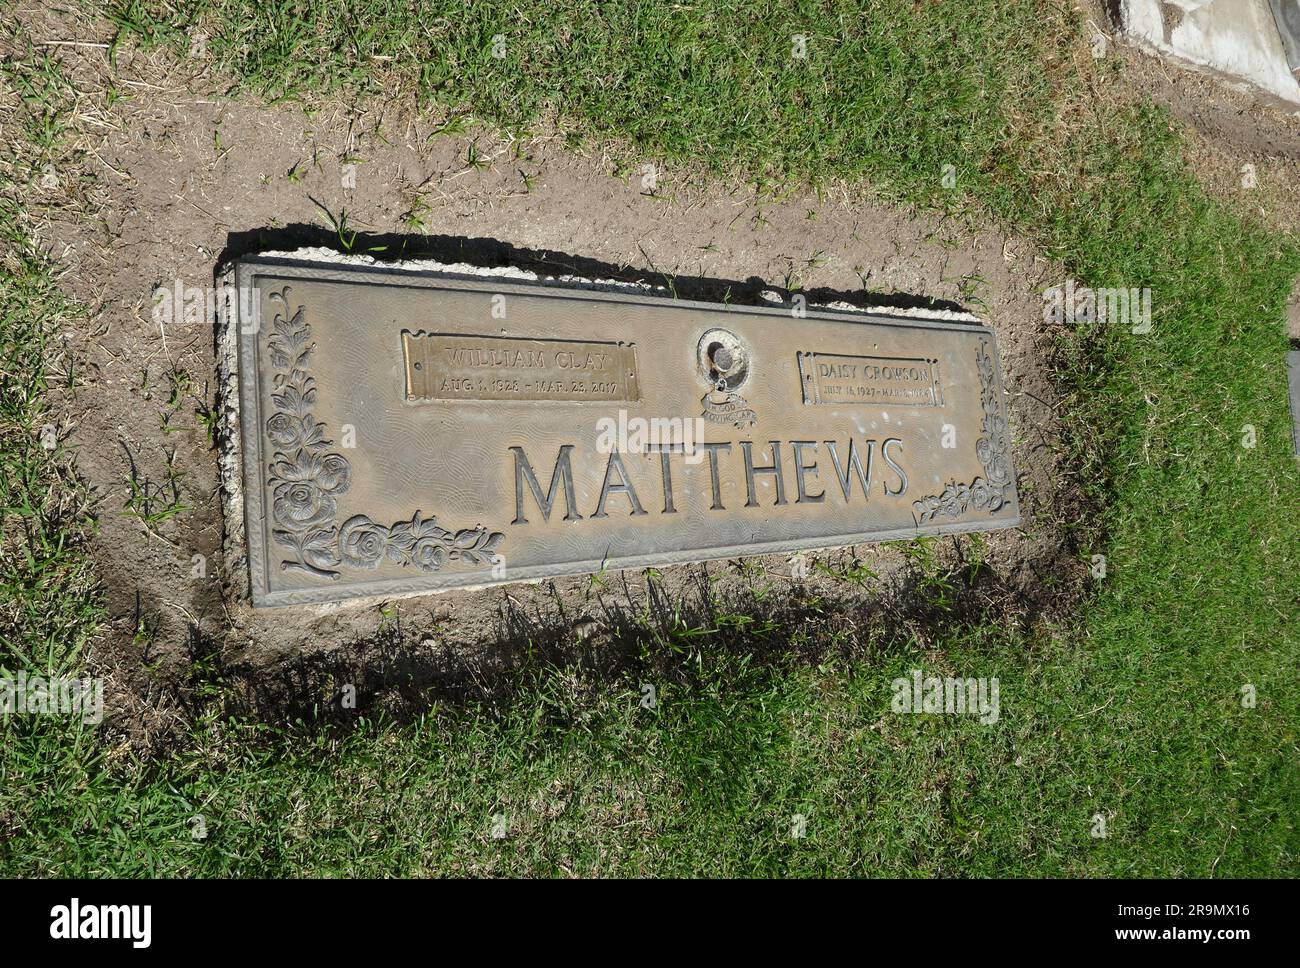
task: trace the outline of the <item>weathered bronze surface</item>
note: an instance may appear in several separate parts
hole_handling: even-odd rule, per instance
[[[970,324],[817,312],[794,318],[786,309],[724,306],[479,277],[254,258],[237,265],[232,311],[239,334],[239,374],[246,537],[253,602],[259,606],[320,602],[900,538],[1015,526],[1019,512],[997,353],[991,330]]]

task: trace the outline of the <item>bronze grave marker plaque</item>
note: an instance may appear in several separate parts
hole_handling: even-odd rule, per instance
[[[1016,526],[1019,511],[997,349],[990,329],[964,322],[811,311],[798,318],[781,308],[718,305],[498,278],[255,257],[236,264],[226,323],[236,335],[245,545],[255,606],[326,602],[674,563]]]

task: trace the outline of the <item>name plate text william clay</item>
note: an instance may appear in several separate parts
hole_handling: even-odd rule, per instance
[[[901,538],[1015,526],[1019,513],[998,357],[992,331],[975,324],[896,318],[716,305],[485,278],[253,258],[238,264],[229,312],[238,331],[240,420],[247,551],[254,604],[275,605],[330,601]]]

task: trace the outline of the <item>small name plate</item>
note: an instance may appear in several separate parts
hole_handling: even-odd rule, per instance
[[[942,407],[943,401],[938,359],[929,358],[886,358],[837,354],[799,353],[799,359],[805,403],[824,405],[849,405],[853,404]]]
[[[485,335],[402,333],[407,400],[602,400],[633,401],[637,400],[635,350],[630,344],[604,342],[506,338]]]
[[[994,333],[973,323],[822,312],[795,319],[780,308],[727,306],[509,280],[254,257],[234,268],[239,296],[223,309],[238,342],[239,441],[251,600],[259,606],[329,602],[695,561],[1016,526],[1020,511]]]

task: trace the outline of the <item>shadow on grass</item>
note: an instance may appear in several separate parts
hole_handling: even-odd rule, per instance
[[[583,601],[573,601],[548,582],[546,601],[528,607],[506,592],[498,599],[494,641],[469,652],[444,642],[435,629],[405,627],[399,619],[377,634],[354,639],[335,649],[298,655],[270,669],[250,661],[223,662],[220,643],[193,629],[190,643],[196,679],[181,689],[190,715],[218,712],[272,723],[306,720],[347,731],[356,721],[357,709],[378,710],[388,719],[403,723],[427,713],[431,705],[501,711],[522,697],[533,696],[548,678],[560,673],[575,697],[612,686],[639,689],[642,682],[691,686],[705,680],[726,685],[730,670],[744,669],[752,687],[752,675],[841,662],[882,663],[895,654],[941,649],[959,639],[998,648],[1011,641],[1030,641],[1081,592],[1078,583],[1030,597],[1008,583],[995,566],[963,559],[959,542],[952,541],[939,560],[924,562],[908,556],[875,575],[849,549],[823,557],[815,573],[802,581],[739,562],[685,566],[667,572],[627,571],[611,574]]]

